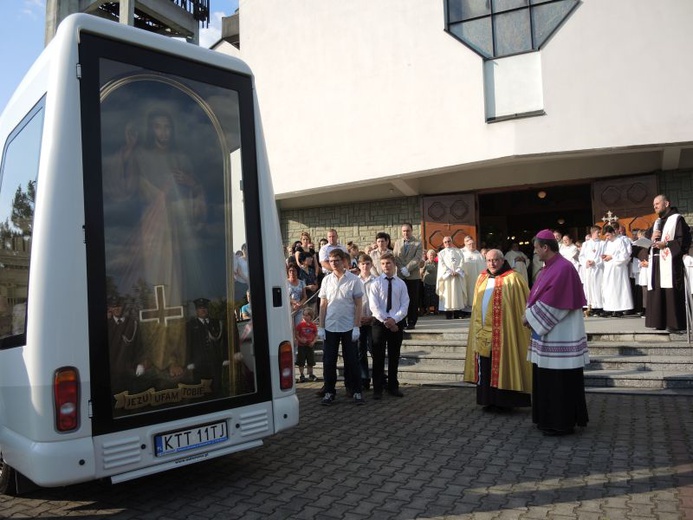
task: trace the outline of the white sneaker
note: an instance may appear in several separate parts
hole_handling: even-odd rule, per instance
[[[358,392],[353,394],[353,399],[356,405],[361,405],[365,404],[365,401],[361,393]]]

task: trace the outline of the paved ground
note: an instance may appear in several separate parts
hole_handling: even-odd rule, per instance
[[[473,388],[403,387],[405,398],[388,397],[358,408],[342,396],[332,407],[321,407],[315,393],[320,384],[312,383],[299,386],[302,416],[300,426],[269,439],[264,447],[115,486],[93,483],[52,490],[40,490],[21,498],[0,497],[0,518],[217,519],[241,518],[396,519],[661,519],[693,518],[693,402],[688,396],[640,396],[613,394],[588,394],[590,424],[573,436],[560,438],[545,437],[532,427],[529,410],[502,415],[489,415],[476,406]]]

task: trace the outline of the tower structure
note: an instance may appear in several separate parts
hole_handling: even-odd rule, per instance
[[[174,37],[181,37],[194,44],[199,44],[199,31],[200,25],[206,26],[209,21],[210,11],[209,6],[210,0],[46,0],[46,19],[45,40],[46,44],[52,39],[61,21],[70,14],[81,12],[91,14],[150,31]]]

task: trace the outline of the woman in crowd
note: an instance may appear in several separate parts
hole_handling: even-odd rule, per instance
[[[288,278],[287,279],[287,288],[289,293],[293,318],[294,320],[294,327],[302,321],[302,307],[307,298],[306,287],[304,281],[299,279],[298,274],[298,267],[292,263],[287,269]]]

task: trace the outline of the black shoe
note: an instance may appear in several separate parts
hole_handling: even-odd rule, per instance
[[[415,329],[415,325],[408,325],[406,328],[406,330],[413,330]]]
[[[550,429],[546,429],[542,430],[544,436],[561,436],[570,435],[574,433],[574,428],[569,428],[571,429],[564,430]]]
[[[404,397],[404,394],[398,389],[389,389],[388,392],[389,395],[396,397]]]
[[[334,403],[335,396],[334,394],[327,392],[326,392],[321,402],[321,404],[327,406],[332,405],[333,401]]]
[[[675,329],[671,328],[667,328],[666,331],[671,334],[683,334],[687,331],[683,330]]]

